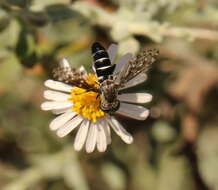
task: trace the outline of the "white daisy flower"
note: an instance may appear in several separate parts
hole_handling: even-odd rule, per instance
[[[111,143],[111,128],[125,143],[130,144],[133,142],[133,138],[116,119],[114,115],[110,115],[104,112],[100,108],[100,98],[98,93],[91,91],[83,93],[86,90],[73,86],[71,86],[62,82],[51,80],[45,81],[45,86],[51,89],[44,91],[44,96],[48,101],[41,104],[41,109],[46,111],[51,110],[53,113],[58,115],[49,125],[50,129],[56,131],[57,136],[62,137],[67,135],[76,128],[79,128],[76,135],[74,143],[74,147],[76,151],[80,151],[84,146],[87,153],[93,152],[96,147],[99,152],[106,152],[107,145]],[[120,106],[116,113],[127,117],[139,120],[145,120],[149,114],[149,110],[138,104],[144,104],[150,102],[152,99],[152,95],[147,93],[126,93],[124,94],[119,94],[118,99],[120,102]],[[129,88],[144,82],[147,78],[146,73],[141,73],[125,84],[125,86],[120,90]],[[128,53],[122,57],[116,65],[115,74],[119,72],[124,65],[132,58],[132,55]],[[111,62],[114,61],[117,51],[117,45],[113,44],[107,50]],[[86,81],[91,85],[96,85],[96,76],[93,74],[88,74],[82,66],[79,70],[83,70],[87,76]],[[69,64],[66,59],[63,59],[62,64],[68,68]]]

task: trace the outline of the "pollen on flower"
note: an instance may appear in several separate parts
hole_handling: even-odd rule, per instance
[[[71,92],[71,97],[68,99],[71,100],[73,103],[73,108],[72,106],[73,111],[87,119],[93,121],[91,122],[96,122],[98,118],[102,117],[106,115],[107,114],[100,109],[100,105],[101,101],[98,93],[92,91],[88,91],[84,89],[80,88],[73,88]],[[93,87],[97,87],[98,83],[96,81],[96,77],[93,75],[88,75],[87,80],[86,82],[93,86]]]
[[[98,84],[97,79],[95,75],[93,74],[88,74],[87,79],[86,77],[86,81],[89,85],[94,87],[97,88],[99,87],[99,82]]]

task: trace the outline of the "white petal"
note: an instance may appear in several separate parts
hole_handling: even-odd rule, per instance
[[[133,56],[131,53],[128,53],[126,54],[120,58],[120,59],[116,65],[114,73],[118,73],[121,69],[122,68],[123,68],[125,64],[126,64],[130,61]]]
[[[76,113],[71,111],[70,109],[69,111],[68,111],[63,114],[59,116],[58,116],[53,120],[52,121],[49,126],[50,129],[52,130],[56,130],[60,128],[61,127],[76,115]]]
[[[111,134],[110,127],[107,121],[108,120],[102,119],[102,125],[106,135],[107,144],[111,144]]]
[[[119,110],[116,113],[129,117],[135,119],[140,120],[144,120],[148,117],[149,113],[149,110],[145,108],[142,106],[135,105],[123,103],[121,103],[120,106]]]
[[[109,58],[111,61],[112,63],[117,53],[118,46],[115,44],[111,44],[107,50],[108,54],[109,54]]]
[[[44,93],[44,97],[49,100],[59,101],[63,101],[67,100],[71,97],[70,94],[68,94],[64,93],[51,90],[45,90]]]
[[[88,132],[89,127],[90,123],[88,120],[84,120],[81,125],[76,135],[76,137],[74,143],[74,148],[76,151],[80,151],[85,143]]]
[[[121,138],[125,143],[130,144],[133,142],[133,138],[131,134],[129,134],[117,120],[112,116],[107,119],[107,120],[110,125],[116,133],[117,135],[121,137]]]
[[[98,132],[97,128],[97,124],[95,123],[91,123],[90,128],[89,126],[88,136],[86,142],[86,152],[89,153],[93,152],[95,148],[97,140]]]
[[[44,84],[46,86],[52,89],[66,92],[72,92],[70,91],[74,88],[71,86],[58,81],[50,80],[46,80]]]
[[[80,66],[79,71],[87,73],[86,72],[86,70],[84,66]]]
[[[102,125],[99,123],[97,126],[98,133],[97,140],[97,148],[99,151],[100,152],[104,152],[106,150],[107,146],[107,141],[105,131]]]
[[[145,73],[141,73],[134,78],[126,83],[124,87],[119,90],[121,90],[125,89],[138,85],[142,83],[147,79],[147,75]]]
[[[152,99],[152,95],[147,93],[128,93],[119,95],[118,94],[118,98],[120,101],[132,103],[147,103],[151,101]]]
[[[68,111],[71,111],[73,109],[71,108],[65,108],[61,109],[54,109],[53,108],[52,113],[58,115],[64,113]]]
[[[72,102],[68,101],[48,101],[41,104],[41,109],[46,111],[55,109],[59,109],[68,108],[72,106],[73,104]]]
[[[64,58],[60,60],[59,65],[64,68],[65,67],[70,67],[70,65],[67,59]]]
[[[64,124],[64,126],[60,127],[57,132],[57,134],[59,137],[63,137],[67,135],[68,134],[80,124],[83,120],[84,119],[80,116],[78,115],[71,120]]]

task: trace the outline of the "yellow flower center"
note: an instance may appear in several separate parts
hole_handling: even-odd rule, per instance
[[[92,91],[88,91],[84,89],[80,88],[73,88],[71,92],[71,97],[68,99],[71,100],[73,103],[73,108],[72,106],[73,111],[87,119],[93,121],[91,122],[96,122],[98,118],[102,117],[106,115],[107,114],[100,109],[100,104],[101,102],[100,97],[98,93]],[[96,76],[92,74],[90,74],[89,76],[88,74],[86,81],[89,85],[97,88],[100,85],[95,81],[97,81]]]

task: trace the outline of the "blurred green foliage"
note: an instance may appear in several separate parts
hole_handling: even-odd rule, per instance
[[[218,93],[218,50],[217,46],[218,36],[218,4],[216,0],[205,1],[183,0],[75,0],[0,0],[0,157],[0,190],[67,190],[71,189],[82,190],[175,190],[218,190],[218,103],[217,99]],[[105,153],[94,153],[90,155],[83,152],[75,152],[72,145],[74,134],[63,139],[58,139],[55,134],[48,129],[49,122],[54,116],[49,113],[45,113],[40,110],[40,105],[43,100],[42,94],[44,89],[43,81],[50,77],[51,69],[61,57],[66,57],[75,68],[83,64],[89,71],[91,64],[91,57],[90,46],[95,41],[99,41],[107,47],[112,42],[119,44],[119,57],[127,52],[138,53],[142,48],[155,47],[159,49],[161,55],[149,73],[149,78],[146,83],[133,89],[133,91],[145,91],[153,93],[153,102],[148,106],[151,111],[149,119],[145,121],[135,121],[124,118],[119,118],[133,135],[135,140],[132,145],[126,145],[114,134],[112,144]]]

